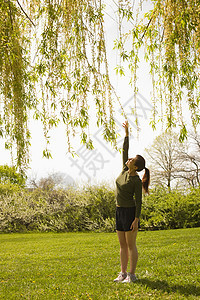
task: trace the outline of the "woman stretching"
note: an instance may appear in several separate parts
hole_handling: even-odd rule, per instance
[[[129,138],[128,123],[126,120],[123,124],[126,135],[124,139],[123,148],[123,168],[121,173],[116,180],[116,200],[117,204],[116,211],[116,228],[119,241],[120,245],[120,251],[121,271],[118,276],[114,281],[117,282],[134,282],[136,279],[135,272],[138,258],[138,254],[136,244],[136,239],[138,228],[139,219],[141,211],[142,197],[142,187],[147,194],[150,179],[150,175],[149,171],[145,166],[145,161],[142,156],[138,155],[134,158],[128,158]],[[142,171],[144,168],[145,171],[142,181],[136,172]],[[130,258],[130,271],[131,272],[127,273],[128,258]]]

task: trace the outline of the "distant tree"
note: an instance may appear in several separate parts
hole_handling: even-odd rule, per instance
[[[29,187],[34,189],[37,188],[44,190],[52,190],[60,188],[65,189],[69,187],[70,186],[75,186],[75,182],[72,177],[67,174],[60,172],[55,172],[43,177],[37,179],[37,176],[32,176],[32,178],[29,178],[28,183]]]
[[[188,185],[194,187],[198,187],[200,184],[200,135],[196,132],[190,132],[188,136],[188,139],[184,142],[187,146],[185,149],[183,148],[178,151],[179,160],[183,162],[181,164],[177,170],[177,175],[176,173],[175,177],[183,181],[188,183]]]
[[[147,149],[145,151],[147,155],[147,159],[151,164],[151,179],[152,185],[159,186],[167,187],[170,192],[172,186],[172,182],[175,186],[177,183],[177,174],[178,170],[182,167],[184,162],[178,154],[182,152],[185,153],[185,144],[180,142],[178,134],[173,133],[170,131],[162,134],[156,138],[151,146]]]

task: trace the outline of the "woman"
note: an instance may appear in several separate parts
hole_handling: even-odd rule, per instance
[[[135,272],[138,258],[138,254],[136,244],[136,239],[138,228],[139,219],[141,210],[142,198],[142,187],[147,194],[150,179],[150,175],[149,171],[145,166],[145,161],[142,156],[138,155],[134,158],[128,158],[129,138],[128,123],[126,120],[123,124],[126,135],[124,139],[123,150],[123,168],[121,173],[116,181],[116,200],[117,204],[116,211],[116,228],[119,241],[120,245],[120,251],[121,271],[118,276],[114,281],[117,282],[134,282],[136,279]],[[142,181],[137,173],[143,170],[144,168],[145,172]],[[131,272],[127,273],[128,258],[130,258],[130,271]]]

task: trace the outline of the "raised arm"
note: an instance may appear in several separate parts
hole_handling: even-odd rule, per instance
[[[125,121],[122,125],[125,129],[125,136],[123,146],[123,168],[128,159],[128,155],[129,143],[129,134],[128,125],[128,121]]]

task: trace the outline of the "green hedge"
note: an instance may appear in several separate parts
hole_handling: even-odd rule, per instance
[[[88,186],[80,189],[70,188],[66,190],[47,190],[37,189],[30,191],[14,186],[7,186],[7,193],[6,186],[0,188],[0,232],[7,232],[45,231],[91,231],[106,231],[111,232],[115,230],[115,191],[107,185],[103,184],[98,186]],[[159,190],[151,191],[150,195],[144,197],[141,216],[141,230],[148,230],[193,227],[200,227],[200,188],[192,190],[185,194],[176,191],[169,193],[164,190]]]
[[[54,190],[52,191],[37,189],[31,192],[24,190],[13,192],[6,194],[1,194],[0,203],[0,232],[15,232],[38,231],[82,231],[86,230],[109,231],[114,231],[115,227],[115,222],[114,218],[115,210],[115,200],[114,191],[102,184],[101,186],[87,187],[80,189],[71,188],[67,190]]]
[[[144,197],[143,202],[141,217],[141,229],[171,229],[193,227],[200,227],[200,188],[197,189],[193,189],[184,194],[179,191],[175,191],[169,192],[165,190],[156,190],[152,192],[148,196]]]

